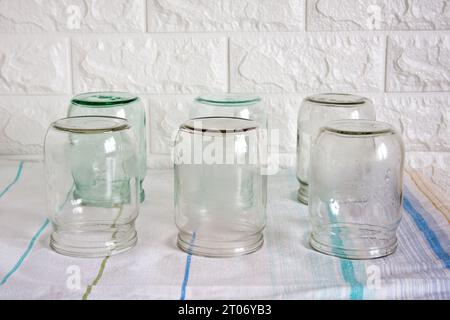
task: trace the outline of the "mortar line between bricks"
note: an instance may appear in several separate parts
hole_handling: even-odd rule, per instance
[[[288,36],[297,35],[301,36],[314,35],[332,35],[353,36],[358,35],[362,36],[385,35],[424,35],[431,35],[442,36],[438,33],[449,29],[435,29],[433,30],[337,30],[333,31],[327,30],[316,31],[312,30],[304,31],[300,30],[286,31],[219,31],[221,30],[213,31],[196,32],[186,31],[156,32],[155,31],[123,32],[59,32],[51,31],[47,32],[15,33],[0,33],[0,37],[7,37],[14,38],[18,37],[31,38],[39,37],[51,39],[66,37],[71,37],[75,38],[80,37],[84,39],[99,37],[104,40],[104,36],[121,37],[128,37],[132,36],[141,37],[152,36],[164,38],[170,36],[182,38],[187,36],[212,37],[216,37],[221,36],[225,37],[238,36],[238,37],[248,35],[252,37],[259,35],[263,38],[267,35],[274,36],[278,35],[283,36]]]
[[[304,22],[304,32],[308,32],[307,24],[308,14],[307,15],[308,1],[306,0],[304,2],[304,20],[303,18]]]
[[[400,92],[390,91],[371,92],[361,91],[355,91],[351,93],[363,95],[376,96],[382,97],[386,96],[393,97],[411,97],[415,98],[428,97],[447,97],[450,95],[450,91],[426,91],[422,92],[418,91],[404,91]],[[72,95],[69,93],[54,93],[51,92],[47,93],[0,93],[0,96],[5,97],[66,97]],[[171,97],[195,97],[201,92],[191,93],[151,93],[132,91],[136,94],[143,97],[162,97],[166,98]],[[315,92],[258,92],[256,93],[263,96],[284,97],[293,97],[312,95]],[[249,93],[250,91],[246,92],[235,92],[238,93]]]
[[[69,51],[68,57],[69,55],[69,69],[70,89],[70,93],[73,98],[75,90],[74,85],[74,68],[73,49],[73,40],[70,36],[68,39],[69,46],[68,53]]]
[[[230,37],[227,37],[227,92],[230,93],[231,91],[231,47],[230,43],[231,41]]]
[[[149,19],[148,12],[148,1],[146,0],[144,0],[144,31],[146,33],[148,33],[148,23],[149,25],[148,17]]]
[[[387,82],[388,74],[387,76],[388,70],[388,65],[387,67],[388,61],[388,51],[389,35],[386,35],[385,40],[385,46],[384,63],[384,90],[385,94],[387,91]]]

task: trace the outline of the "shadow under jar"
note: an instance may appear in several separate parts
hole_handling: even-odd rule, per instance
[[[262,174],[261,150],[258,123],[252,120],[228,117],[208,117],[189,120],[181,125],[175,143],[174,155],[175,195],[175,221],[179,231],[177,244],[181,250],[197,255],[213,257],[229,257],[250,253],[259,249],[263,243],[263,231],[266,219],[267,176]]]
[[[297,128],[297,178],[300,184],[298,192],[298,200],[304,204],[308,204],[308,196],[309,190],[308,173],[310,162],[310,155],[313,142],[317,136],[321,127],[330,121],[344,119],[362,119],[375,120],[375,112],[374,107],[371,101],[364,97],[348,94],[327,93],[323,94],[318,94],[307,97],[303,100],[301,107],[299,108]]]
[[[141,187],[140,201],[143,202],[145,198],[145,192],[142,184],[146,174],[146,162],[147,157],[146,148],[146,117],[144,108],[140,100],[137,96],[124,92],[90,92],[76,95],[71,100],[68,113],[68,117],[83,116],[109,116],[123,118],[127,120],[131,126],[138,143],[138,158],[139,174]]]
[[[134,224],[138,215],[140,187],[136,140],[128,123],[125,119],[113,117],[84,116],[80,117],[63,118],[51,124],[47,132],[45,143],[45,168],[47,203],[53,228],[50,245],[56,252],[67,255],[81,257],[103,257],[126,251],[134,246],[137,240]]]
[[[312,231],[310,239],[311,246],[318,251],[343,258],[356,259],[368,259],[381,257],[393,253],[397,246],[396,231],[401,219],[404,148],[400,135],[387,123],[365,120],[340,120],[331,122],[322,128],[313,148],[311,156],[310,179],[309,214]]]

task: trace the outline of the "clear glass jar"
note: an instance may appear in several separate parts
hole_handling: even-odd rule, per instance
[[[267,115],[261,98],[257,96],[251,95],[231,93],[223,93],[219,94],[215,94],[205,95],[198,97],[194,100],[194,104],[190,110],[189,119],[209,117],[231,117],[254,120],[254,121],[258,122],[260,129],[267,129]]]
[[[397,245],[396,230],[401,220],[404,147],[400,135],[387,123],[365,120],[341,120],[331,122],[321,129],[311,153],[310,179],[309,214],[312,227],[310,242],[313,248],[324,253],[350,259],[367,259],[385,256],[394,252]]]
[[[326,123],[333,120],[346,119],[362,119],[375,120],[375,112],[373,104],[369,99],[359,96],[347,94],[326,93],[309,96],[304,99],[298,113],[297,134],[297,178],[300,184],[298,192],[298,200],[304,204],[308,204],[308,173],[310,161],[310,152],[313,142],[319,131]]]
[[[146,116],[143,104],[138,97],[129,93],[121,92],[90,92],[76,95],[72,98],[68,113],[69,117],[93,115],[96,116],[112,116],[126,119],[130,124],[132,128],[135,132],[134,136],[138,139],[138,156],[140,172],[140,178],[141,188],[140,201],[143,202],[145,198],[145,192],[142,184],[146,174],[147,161],[146,144]]]
[[[44,150],[47,203],[53,228],[50,244],[51,248],[62,254],[81,257],[102,257],[125,251],[133,247],[137,240],[134,222],[138,215],[140,189],[137,146],[133,131],[125,119],[113,117],[81,116],[61,119],[51,124],[46,135]]]
[[[192,119],[181,125],[175,142],[174,154],[175,196],[175,221],[179,231],[177,244],[181,250],[194,254],[215,257],[229,257],[254,252],[262,246],[266,215],[267,176],[262,174],[262,165],[258,123],[252,120],[228,117],[208,117]]]

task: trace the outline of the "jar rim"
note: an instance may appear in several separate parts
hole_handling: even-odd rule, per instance
[[[124,130],[131,128],[127,120],[123,118],[108,116],[76,116],[74,117],[67,117],[59,119],[53,122],[50,126],[58,131],[62,131],[66,132],[83,134],[102,133],[112,132]]]
[[[386,134],[391,134],[396,133],[395,129],[388,123],[374,120],[362,119],[345,119],[339,120],[332,121],[326,124],[323,129],[330,132],[342,135],[357,136],[379,135]]]
[[[220,133],[224,134],[241,133],[257,129],[258,125],[256,121],[249,119],[240,118],[236,117],[201,117],[197,118],[191,119],[183,123],[180,127],[180,129],[184,129],[195,132],[206,133]],[[196,126],[196,121],[206,121],[210,123],[206,126]],[[227,123],[219,123],[220,120],[228,120]]]
[[[102,92],[92,92],[82,93],[74,96],[71,100],[71,104],[77,105],[85,107],[96,107],[100,108],[105,107],[110,107],[127,104],[131,103],[139,99],[138,96],[125,92],[107,91]]]
[[[200,96],[194,99],[197,102],[203,104],[218,106],[234,106],[251,105],[261,101],[262,99],[258,96],[248,94],[232,93],[222,93],[218,94],[209,94]]]
[[[369,99],[365,97],[351,94],[341,93],[320,93],[318,94],[312,95],[305,98],[305,100],[311,102],[315,104],[319,104],[329,106],[346,106],[363,105],[371,102]]]

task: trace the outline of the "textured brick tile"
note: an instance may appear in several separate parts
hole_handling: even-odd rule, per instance
[[[69,45],[67,39],[57,38],[51,39],[47,37],[43,38],[27,36],[12,37],[8,36],[1,39],[0,44],[0,93],[30,93],[66,93],[70,92],[70,77],[68,55],[68,49]]]
[[[200,37],[196,38],[188,37],[179,38],[175,37],[164,38],[136,37],[111,37],[102,39],[92,38],[88,39],[84,38],[74,41],[73,53],[74,59],[75,92],[99,90],[122,90],[149,93],[188,93],[210,91],[226,91],[227,85],[227,43],[225,38]]]
[[[145,31],[145,0],[98,0],[94,1],[76,0],[0,0],[0,32],[45,32],[62,31],[85,32],[91,31],[96,32],[124,32]]]
[[[387,66],[387,91],[393,91],[397,92],[406,91],[450,91],[450,34],[440,36],[434,35],[400,36],[395,36],[389,37],[388,45]]]
[[[148,30],[156,32],[165,31],[257,31],[304,31],[304,0],[244,0],[240,1],[226,0],[215,1],[205,0],[195,0],[191,1],[179,0],[148,0]]]
[[[383,60],[384,50],[383,39],[377,36],[370,37],[335,35],[330,36],[316,35],[304,36],[296,36],[246,37],[236,38],[231,39],[231,90],[238,92],[244,91],[269,92],[347,91],[383,91]]]

